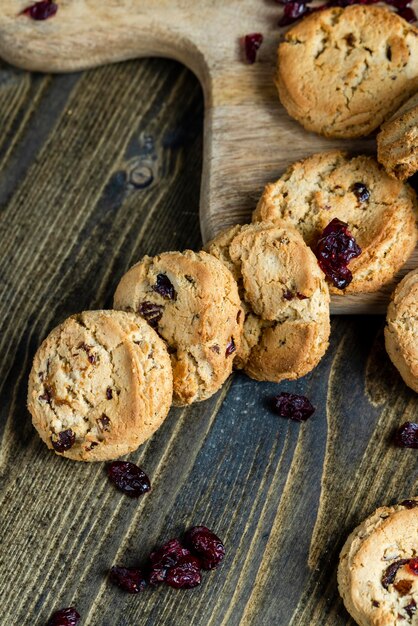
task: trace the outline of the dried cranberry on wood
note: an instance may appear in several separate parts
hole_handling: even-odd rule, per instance
[[[200,560],[193,555],[181,556],[176,565],[167,570],[166,583],[171,587],[178,589],[190,589],[198,586],[201,582]]]
[[[244,41],[244,45],[246,58],[249,64],[255,63],[258,50],[263,42],[263,35],[260,33],[253,33],[245,36]]]
[[[117,566],[113,566],[110,571],[110,581],[123,590],[129,593],[134,594],[138,593],[144,589],[146,585],[146,581],[144,576],[139,568],[128,568]]]
[[[312,9],[308,7],[305,2],[295,1],[291,1],[285,3],[283,14],[278,23],[281,27],[289,25],[293,23],[302,17],[312,12]]]
[[[145,473],[136,465],[130,462],[120,461],[114,461],[107,466],[107,470],[108,476],[111,481],[117,488],[130,497],[136,498],[151,490],[151,485],[149,479]]]
[[[221,540],[211,531],[207,527],[201,526],[197,526],[188,530],[185,536],[185,542],[190,548],[199,558],[201,563],[201,567],[206,570],[210,570],[216,568],[223,561],[225,554],[225,548]]]
[[[178,563],[181,558],[190,556],[190,551],[183,546],[181,544],[178,539],[172,539],[164,544],[161,548],[155,551],[150,554],[151,568],[149,579],[150,585],[155,585],[165,581],[168,569],[174,567]]]
[[[281,392],[278,396],[274,397],[273,409],[279,416],[292,419],[299,422],[306,421],[316,410],[309,400],[309,399],[304,396],[285,392]]]
[[[400,426],[396,432],[394,438],[394,442],[396,446],[404,448],[409,448],[418,449],[418,423],[406,422]]]
[[[77,626],[81,618],[77,610],[73,607],[69,607],[57,611],[53,614],[48,622],[47,626]]]

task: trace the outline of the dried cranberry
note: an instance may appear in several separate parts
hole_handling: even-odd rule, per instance
[[[58,9],[57,3],[52,2],[52,0],[41,0],[23,10],[22,13],[29,16],[35,20],[45,20],[55,15]]]
[[[98,427],[99,425],[100,430],[105,431],[109,431],[110,422],[110,418],[106,415],[104,414],[103,413],[101,417],[97,419]]]
[[[404,607],[404,610],[411,619],[415,613],[417,609],[416,601],[413,599],[412,599],[409,604]]]
[[[223,561],[225,554],[225,548],[222,542],[214,533],[204,526],[198,526],[190,529],[185,536],[185,541],[192,551],[197,554],[201,562],[201,567],[206,570],[210,570],[216,568]]]
[[[117,566],[113,566],[110,571],[110,581],[123,590],[129,593],[134,594],[138,593],[144,589],[146,585],[146,581],[140,569],[134,568],[128,568]]]
[[[411,558],[409,562],[408,567],[413,574],[417,576],[418,576],[418,558]]]
[[[365,184],[361,182],[357,182],[353,184],[352,188],[353,192],[359,201],[359,202],[363,203],[368,201],[370,197],[370,193],[369,190]]]
[[[153,586],[165,581],[166,579],[168,569],[175,566],[181,558],[190,556],[189,550],[182,546],[180,542],[176,539],[172,539],[162,546],[159,550],[155,551],[150,554],[151,567],[149,577],[149,583]]]
[[[97,359],[96,355],[95,354],[91,354],[92,346],[90,346],[84,343],[82,343],[77,347],[80,349],[84,350],[86,353],[88,361],[92,364],[96,363]]]
[[[154,328],[158,327],[158,323],[161,319],[163,314],[164,307],[161,305],[154,304],[148,301],[145,301],[139,305],[138,311],[141,316]]]
[[[151,490],[150,481],[144,472],[136,465],[130,462],[122,461],[114,461],[107,466],[107,470],[109,478],[116,487],[130,497],[137,497]]]
[[[303,294],[299,292],[296,292],[294,293],[289,290],[288,290],[284,292],[283,297],[285,299],[289,301],[293,300],[295,298],[302,300],[309,298]]]
[[[214,344],[210,349],[217,354],[220,354],[220,346],[216,344]]]
[[[410,509],[414,508],[418,506],[418,500],[410,500],[409,499],[402,501],[400,504],[400,506],[402,506],[408,509]]]
[[[106,392],[106,397],[109,401],[110,400],[113,398],[113,392],[111,387],[107,387]]]
[[[407,7],[397,11],[398,15],[407,21],[407,22],[412,23],[416,21],[417,17],[415,12],[411,7]]]
[[[354,258],[361,254],[361,249],[358,245],[348,229],[348,225],[337,218],[334,218],[323,231],[317,245],[316,254],[319,265],[325,274],[338,289],[343,289],[348,286],[352,279],[351,271],[347,268],[347,264]]]
[[[388,590],[389,585],[393,583],[395,579],[397,571],[406,564],[409,563],[409,559],[400,559],[387,567],[382,576],[381,582],[383,587]]]
[[[293,23],[302,17],[308,14],[312,11],[304,2],[296,1],[290,1],[285,4],[283,14],[281,18],[278,23],[280,27],[289,25]]]
[[[51,442],[55,450],[60,453],[63,453],[68,450],[74,445],[75,441],[75,433],[70,429],[65,430],[60,432],[56,435],[51,437]]]
[[[236,346],[233,337],[231,337],[231,339],[227,344],[225,356],[227,357],[234,353],[236,350]]]
[[[190,589],[198,586],[201,582],[201,578],[200,563],[199,559],[191,555],[180,557],[177,564],[167,570],[166,583],[171,587],[178,589]]]
[[[79,614],[74,607],[69,607],[57,611],[53,614],[48,622],[47,626],[77,626],[81,618]]]
[[[306,421],[316,410],[308,399],[304,396],[285,392],[281,392],[278,396],[274,397],[274,410],[279,416],[292,419],[299,422]]]
[[[44,385],[44,392],[43,394],[39,396],[39,400],[41,400],[46,402],[49,404],[51,404],[52,394],[52,389],[50,386]]]
[[[249,64],[255,63],[257,54],[258,51],[263,42],[263,35],[260,33],[253,33],[245,36],[244,41],[244,45],[246,58]]]
[[[418,449],[418,423],[408,422],[403,423],[395,433],[394,442],[396,446],[404,448],[411,448]]]
[[[166,299],[175,300],[177,295],[173,285],[169,279],[165,274],[157,274],[157,280],[156,284],[152,287],[153,291],[159,294]]]

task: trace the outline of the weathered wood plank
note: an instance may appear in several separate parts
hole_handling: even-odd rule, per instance
[[[349,530],[376,506],[418,492],[416,452],[393,449],[389,441],[394,426],[416,415],[417,397],[404,385],[383,351],[382,317],[333,319],[331,347],[317,369],[300,381],[280,385],[255,383],[239,373],[215,398],[187,409],[173,411],[159,432],[130,458],[143,466],[152,478],[153,491],[138,502],[130,501],[109,487],[102,464],[82,465],[59,459],[45,449],[33,430],[25,406],[26,384],[31,359],[40,341],[54,325],[68,315],[84,308],[110,306],[115,285],[126,268],[141,255],[168,249],[199,248],[198,202],[202,144],[202,94],[195,78],[177,64],[166,61],[136,61],[79,74],[53,78],[26,74],[4,66],[0,69],[0,159],[0,322],[0,435],[0,579],[1,625],[42,626],[56,607],[75,603],[84,617],[83,626],[251,626],[352,625],[339,599],[335,579],[338,552]],[[131,598],[106,583],[106,572],[113,563],[139,563],[152,547],[197,522],[213,526],[225,540],[229,554],[221,570],[206,574],[201,588],[184,594],[163,587]],[[281,389],[306,393],[318,408],[315,416],[303,426],[273,416],[266,401]]]

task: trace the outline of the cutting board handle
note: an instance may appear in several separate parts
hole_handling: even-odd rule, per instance
[[[191,69],[202,84],[205,101],[204,147],[200,210],[202,239],[206,241],[228,225],[248,221],[265,184],[276,179],[291,162],[322,150],[341,148],[358,152],[375,152],[375,142],[370,139],[340,142],[309,133],[288,117],[278,100],[273,78],[279,32],[277,28],[277,3],[251,0],[162,0],[147,2],[141,0],[56,0],[59,6],[56,16],[43,22],[37,22],[20,13],[31,0],[3,0],[0,18],[0,56],[10,63],[26,69],[48,72],[68,72],[138,57],[161,56],[177,59]],[[378,293],[332,298],[332,313],[384,313],[393,285],[389,285]],[[263,32],[264,41],[255,64],[250,66],[244,61],[240,41],[244,33]],[[403,273],[418,265],[418,255],[416,251],[404,266]]]

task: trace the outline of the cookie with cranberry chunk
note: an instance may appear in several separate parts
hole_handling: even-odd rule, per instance
[[[405,180],[414,174],[418,169],[418,93],[411,97],[389,120],[382,125],[380,131],[377,136],[377,157],[379,161],[390,175],[400,180]]]
[[[393,363],[398,370],[406,384],[418,393],[418,269],[407,274],[398,285],[393,294],[387,313],[387,324],[385,328],[385,339],[386,349]]]
[[[281,101],[288,113],[307,129],[329,137],[349,138],[368,135],[401,106],[418,88],[418,29],[388,9],[374,6],[354,5],[346,8],[335,7],[315,12],[288,30],[278,49],[278,65],[276,81]]]
[[[167,252],[152,258],[146,256],[123,276],[117,288],[114,299],[114,308],[134,311],[143,316],[157,331],[167,344],[172,362],[174,382],[174,403],[180,406],[207,399],[219,389],[232,371],[233,355],[240,346],[243,318],[237,286],[233,277],[221,262],[204,252],[195,253],[189,250],[184,252]]]
[[[238,282],[245,315],[242,343],[235,359],[235,366],[244,369],[253,379],[279,382],[285,379],[296,379],[306,374],[316,366],[327,348],[330,329],[329,304],[329,292],[322,273],[313,254],[297,231],[286,222],[271,223],[267,222],[243,226],[232,226],[206,245],[206,250],[224,263],[231,271]]]
[[[338,572],[338,587],[346,608],[359,626],[389,626],[397,624],[413,625],[417,624],[418,592],[418,562],[417,553],[418,521],[418,497],[413,497],[393,506],[379,508],[352,532],[341,551]]]
[[[360,293],[377,291],[382,285],[391,282],[413,252],[417,241],[417,198],[411,187],[389,176],[373,158],[366,156],[351,156],[339,150],[315,154],[291,165],[277,181],[266,186],[253,216],[253,221],[272,220],[286,220],[294,225],[314,251],[322,231],[335,217],[348,224],[348,228],[361,250],[361,254],[350,261],[348,267],[353,276],[352,282],[342,291],[331,285],[331,293]]]
[[[78,461],[99,461],[115,459],[134,450],[154,433],[164,420],[170,408],[172,396],[172,375],[169,355],[163,342],[144,320],[134,314],[117,311],[88,311],[70,317],[52,331],[39,348],[35,356],[29,380],[28,405],[36,429],[47,446],[63,456]]]

